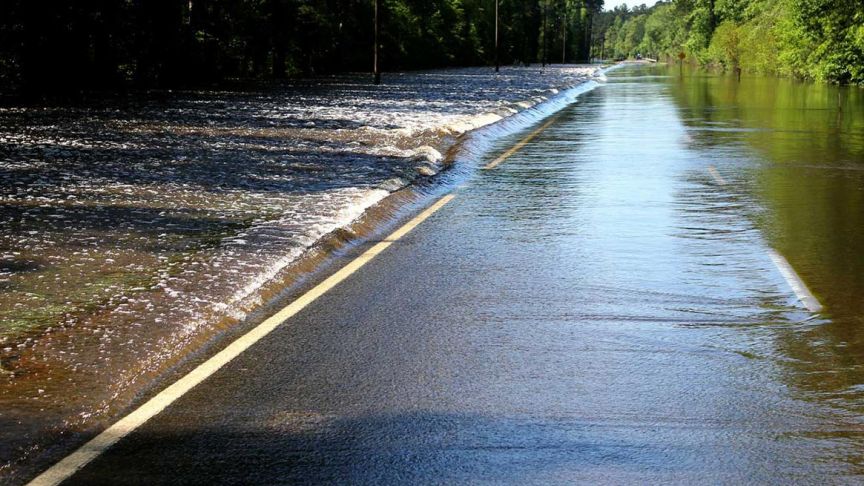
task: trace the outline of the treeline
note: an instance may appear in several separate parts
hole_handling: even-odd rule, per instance
[[[3,0],[0,18],[0,87],[38,93],[88,89],[114,89],[120,87],[176,87],[214,84],[228,80],[273,79],[345,71],[369,71],[372,64],[374,0],[58,0],[43,2],[31,0]],[[381,65],[385,70],[492,64],[494,60],[495,0],[379,0]],[[593,17],[602,9],[602,0],[500,0],[500,61],[504,64],[587,59]]]
[[[674,58],[679,52],[685,52],[690,62],[730,69],[777,74],[842,83],[864,83],[864,0],[667,0],[650,8],[640,7],[629,9],[625,6],[603,13],[598,17],[595,31],[596,47],[609,58],[633,56],[637,54]]]

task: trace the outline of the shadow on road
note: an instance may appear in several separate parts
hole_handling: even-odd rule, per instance
[[[339,417],[311,413],[280,413],[270,418],[268,423],[249,423],[242,427],[235,426],[199,428],[190,416],[188,424],[165,427],[164,420],[125,440],[74,478],[75,484],[166,484],[170,483],[227,484],[327,483],[360,484],[550,481],[592,477],[599,478],[613,466],[616,473],[676,468],[674,457],[685,452],[652,440],[648,431],[613,429],[564,418],[532,417],[498,417],[418,411],[401,414]]]

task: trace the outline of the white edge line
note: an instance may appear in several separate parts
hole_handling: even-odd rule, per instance
[[[52,486],[57,485],[69,478],[120,440],[140,427],[185,394],[274,330],[286,320],[293,316],[337,285],[385,250],[394,242],[404,236],[454,198],[454,195],[446,195],[407,223],[313,288],[216,354],[171,385],[35,478],[28,484],[32,486]]]
[[[713,166],[709,166],[707,170],[708,170],[709,173],[719,185],[725,185],[728,183],[727,182],[722,176],[717,169]]]
[[[791,265],[782,255],[773,249],[767,248],[767,253],[798,299],[811,313],[818,313],[822,311],[823,307]],[[707,168],[708,172],[719,185],[726,185],[727,181],[722,176],[716,168],[712,165]]]
[[[823,307],[794,269],[789,263],[781,254],[774,250],[769,248],[767,251],[771,259],[795,294],[799,300],[810,312],[815,313],[822,311]]]

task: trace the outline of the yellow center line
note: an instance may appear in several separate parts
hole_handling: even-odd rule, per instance
[[[532,140],[556,121],[557,121],[561,114],[554,116],[519,142],[495,159],[488,163],[483,169],[486,170],[493,169],[520,150]]]
[[[335,273],[219,352],[91,440],[32,480],[29,484],[35,486],[56,485],[69,478],[126,436],[133,432],[185,394],[274,330],[285,321],[299,312],[361,268],[452,200],[456,196],[446,195],[386,238],[369,249]]]

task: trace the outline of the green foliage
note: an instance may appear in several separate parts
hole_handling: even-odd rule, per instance
[[[705,51],[709,46],[714,31],[716,27],[716,14],[714,4],[714,0],[695,0],[689,16],[689,35],[685,44],[686,50],[696,54],[700,60],[705,60]]]
[[[621,8],[602,13],[597,23],[603,28],[596,33],[606,57],[625,57],[640,53],[674,58],[678,52],[685,51],[690,59],[702,64],[726,68],[739,67],[746,71],[773,73],[833,82],[864,84],[864,3],[860,0],[668,0],[646,10]]]
[[[739,23],[745,19],[746,12],[751,2],[747,0],[716,0],[714,8],[717,16],[721,21]]]
[[[727,21],[720,24],[715,30],[711,39],[711,42],[705,54],[705,58],[712,60],[727,68],[737,68],[740,64],[742,50],[741,45],[740,27],[732,21]]]
[[[745,68],[749,71],[766,74],[788,74],[783,69],[778,53],[779,52],[777,18],[778,10],[775,8],[757,15],[738,28],[740,43],[739,67]]]
[[[239,79],[262,79],[345,71],[370,71],[372,65],[374,0],[58,0],[45,3],[30,0],[3,0],[3,14],[0,18],[0,90],[17,87],[35,94],[100,88],[115,89],[133,85],[144,87],[168,87],[210,84]],[[380,0],[380,63],[385,70],[488,64],[494,63],[495,0]],[[500,0],[500,61],[504,63],[587,59],[594,17],[602,8],[602,0]]]

